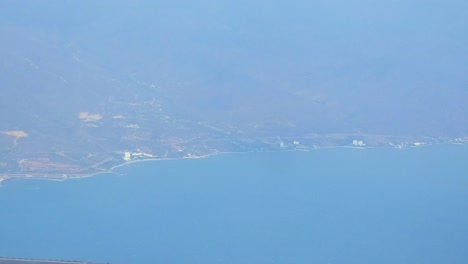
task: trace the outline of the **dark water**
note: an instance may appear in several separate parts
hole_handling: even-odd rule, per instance
[[[104,175],[91,178],[61,182],[41,181],[12,181],[4,183],[0,191],[0,255],[5,256],[102,261],[121,264],[148,263],[450,263],[468,263],[468,146],[435,146],[415,149],[371,149],[367,150],[347,149],[326,149],[309,152],[260,153],[223,155],[202,159],[139,163],[120,169],[126,176]]]

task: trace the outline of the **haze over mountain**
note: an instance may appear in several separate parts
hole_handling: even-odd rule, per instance
[[[184,155],[207,154],[207,150],[230,151],[232,146],[216,147],[201,142],[226,140],[237,146],[271,137],[277,147],[276,137],[302,138],[311,135],[362,135],[387,136],[403,138],[459,138],[468,136],[468,33],[467,1],[444,1],[332,1],[259,1],[33,1],[26,4],[18,1],[1,1],[0,6],[0,86],[2,90],[0,101],[0,130],[8,133],[0,139],[5,158],[13,163],[23,158],[24,153],[54,152],[109,153],[140,150],[147,146],[146,154],[163,156],[168,150],[162,147],[169,145]],[[11,137],[11,131],[22,131],[29,135],[25,138]],[[194,138],[198,140],[194,146],[174,147]],[[388,145],[388,140],[374,139],[374,145]],[[352,138],[341,136],[338,140],[351,144]]]
[[[114,78],[122,82],[127,80],[127,90],[137,93],[139,83],[154,83],[158,89],[172,99],[181,111],[203,121],[240,125],[245,128],[255,123],[268,122],[287,123],[307,132],[352,132],[409,135],[466,135],[468,129],[467,106],[467,33],[466,3],[462,1],[439,2],[435,1],[385,1],[376,5],[369,1],[330,1],[326,3],[305,1],[288,2],[282,1],[172,1],[168,4],[151,1],[62,1],[32,2],[25,5],[16,1],[2,1],[2,84],[5,103],[22,90],[35,94],[39,103],[72,105],[82,100],[84,105],[94,106],[116,94],[118,84],[104,81]],[[53,73],[70,82],[61,82]],[[60,111],[67,111],[70,107],[60,107]],[[20,106],[23,100],[12,100]],[[60,90],[70,86],[65,93]]]

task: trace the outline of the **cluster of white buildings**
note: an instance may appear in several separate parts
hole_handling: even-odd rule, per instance
[[[361,140],[353,140],[352,144],[355,146],[361,146],[359,147],[365,146],[365,143]]]

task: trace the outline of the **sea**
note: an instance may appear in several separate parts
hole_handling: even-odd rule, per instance
[[[115,174],[103,174],[88,178],[62,181],[32,180],[15,180],[4,182],[0,188],[0,256],[28,258],[79,260],[116,264],[193,263],[299,263],[352,263],[425,263],[468,264],[468,145],[437,145],[415,148],[398,149],[390,148],[364,149],[342,148],[319,149],[306,152],[271,152],[215,155],[207,158],[144,162],[131,164],[117,169]]]

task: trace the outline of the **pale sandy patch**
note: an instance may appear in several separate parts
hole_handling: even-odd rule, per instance
[[[126,117],[122,115],[117,115],[113,116],[113,119],[125,119]]]
[[[86,122],[94,122],[98,121],[103,118],[103,116],[99,114],[91,114],[87,112],[80,112],[78,116],[78,118]]]
[[[18,130],[16,131],[2,131],[3,134],[15,137],[16,138],[23,138],[28,136],[28,134],[27,133],[23,131]]]

